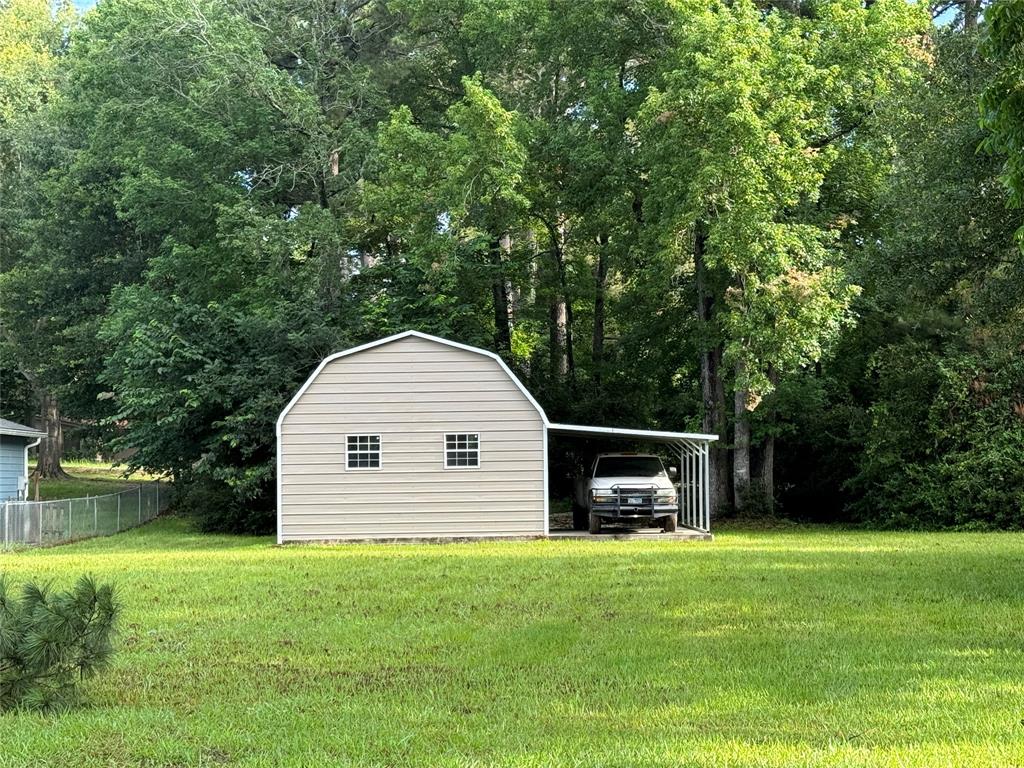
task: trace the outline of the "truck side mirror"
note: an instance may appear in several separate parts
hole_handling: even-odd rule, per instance
[[[674,466],[670,466],[668,469],[668,473],[670,478],[674,479],[678,477],[678,468]]]

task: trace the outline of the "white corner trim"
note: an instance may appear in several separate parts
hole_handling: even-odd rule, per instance
[[[29,449],[38,446],[43,438],[37,438],[34,442],[28,443],[24,446],[24,476],[26,484],[26,499],[28,499],[29,489],[29,476],[28,465],[29,467],[28,453]]]
[[[549,448],[548,423],[546,418],[542,426],[543,474],[543,533],[544,537],[549,537],[550,513],[549,474],[549,467],[548,452]]]
[[[278,545],[283,544],[282,517],[282,461],[280,420],[279,418],[276,429],[276,526],[276,540]]]

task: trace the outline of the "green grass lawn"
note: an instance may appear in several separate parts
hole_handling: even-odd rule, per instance
[[[63,468],[71,476],[66,479],[41,479],[39,483],[39,500],[49,500],[103,495],[118,492],[137,485],[141,481],[152,479],[149,475],[135,474],[126,478],[123,473],[123,467],[115,467],[108,464],[84,461],[64,461]],[[29,499],[35,499],[35,480],[31,479],[29,490]],[[30,473],[35,468],[31,466]]]
[[[1024,765],[1024,536],[1013,534],[902,534],[809,529],[722,533],[713,543],[544,541],[436,545],[273,546],[270,539],[198,535],[171,518],[116,536],[51,549],[0,554],[0,568],[17,580],[35,576],[66,584],[84,570],[119,583],[126,607],[115,668],[84,686],[88,705],[66,715],[0,715],[0,766],[321,766],[1001,766]]]

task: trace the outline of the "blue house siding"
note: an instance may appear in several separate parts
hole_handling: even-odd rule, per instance
[[[25,474],[26,447],[29,443],[34,442],[34,438],[28,438],[19,436],[0,434],[0,501],[12,498],[17,496],[21,479]]]

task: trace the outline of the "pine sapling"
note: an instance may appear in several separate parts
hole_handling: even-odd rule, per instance
[[[81,576],[70,590],[52,593],[49,586],[29,582],[22,586],[20,596],[16,596],[5,578],[0,574],[0,711],[18,708],[37,709],[67,709],[77,701],[77,682],[93,675],[108,666],[113,653],[112,640],[121,606],[112,585],[99,585],[91,576]]]

